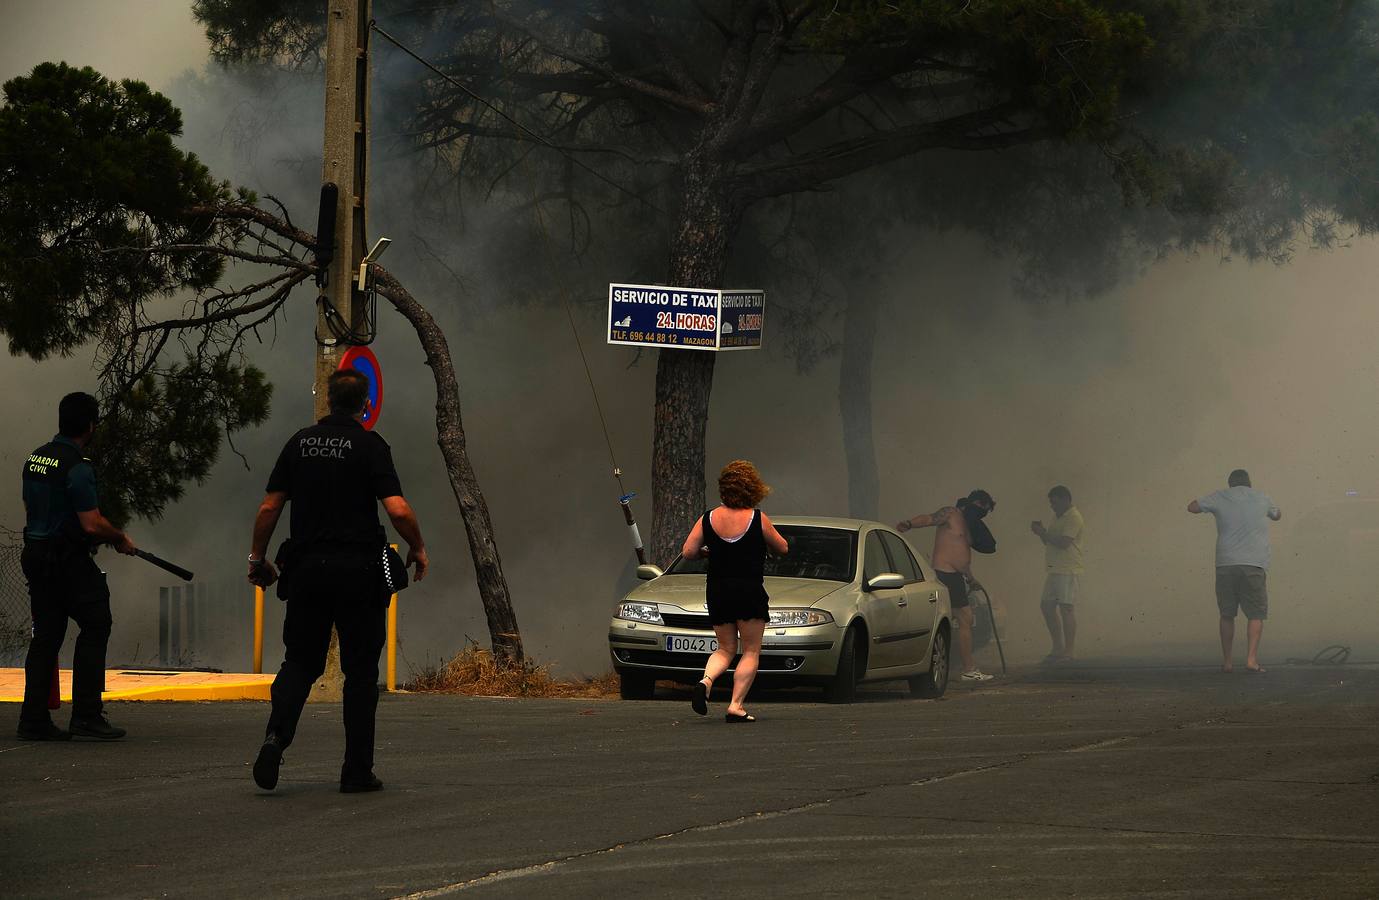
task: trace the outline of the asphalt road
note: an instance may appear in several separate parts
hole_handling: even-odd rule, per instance
[[[335,791],[342,740],[338,706],[310,706],[275,793],[258,792],[248,772],[268,708],[257,703],[111,703],[109,716],[132,733],[119,744],[27,744],[14,741],[9,723],[0,742],[0,891],[7,897],[155,897],[628,896],[913,897],[1373,897],[1379,895],[1379,668],[1275,668],[1266,675],[1222,675],[1208,669],[1076,669],[1020,674],[978,688],[957,684],[943,701],[921,701],[879,690],[844,708],[786,693],[755,700],[756,725],[728,727],[719,716],[695,717],[681,698],[643,702],[386,697],[380,708],[378,771],[388,788],[377,795],[341,795]],[[5,705],[0,720],[13,723],[18,708]]]

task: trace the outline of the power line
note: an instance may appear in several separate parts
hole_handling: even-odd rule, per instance
[[[630,501],[636,495],[626,490],[597,386],[574,319],[567,285],[561,277],[553,255],[553,242],[532,180],[534,212],[564,309],[592,397],[596,413],[608,452],[612,473],[621,493],[619,499],[627,524],[631,530],[634,547],[639,562],[646,562],[640,535],[630,509]],[[602,182],[631,197],[656,212],[665,215],[665,211],[640,195],[599,172],[522,124],[498,107],[403,44],[372,21],[370,27],[399,49],[497,115],[534,141],[555,151]]]
[[[471,98],[496,114],[529,138],[562,155],[570,162],[604,183],[629,196],[656,212],[665,215],[665,211],[638,193],[622,185],[591,167],[561,147],[551,143],[548,139],[524,125],[466,85],[415,52],[371,20],[369,27],[395,46]]]

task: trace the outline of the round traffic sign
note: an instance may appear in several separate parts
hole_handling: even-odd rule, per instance
[[[343,355],[337,368],[341,370],[352,368],[363,374],[369,380],[369,390],[364,414],[361,420],[364,427],[372,431],[381,415],[383,404],[383,379],[381,367],[377,358],[369,348],[364,346],[355,346],[348,349]]]

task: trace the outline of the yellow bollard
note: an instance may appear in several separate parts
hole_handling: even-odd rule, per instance
[[[396,691],[396,666],[397,632],[398,596],[395,592],[391,597],[387,615],[387,648],[386,681],[387,691]]]
[[[386,672],[386,689],[391,692],[396,690],[396,656],[397,632],[398,595],[393,593],[390,599],[390,603],[387,611],[386,638],[387,651]],[[397,551],[397,545],[393,543],[392,548]]]
[[[255,591],[254,626],[253,667],[252,670],[254,674],[262,674],[264,629],[265,597],[264,589],[256,586]]]

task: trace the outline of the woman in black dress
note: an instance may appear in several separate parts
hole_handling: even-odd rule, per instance
[[[718,479],[721,505],[705,513],[695,524],[682,549],[684,559],[708,558],[706,597],[710,621],[718,641],[718,648],[709,658],[702,681],[696,685],[692,705],[699,715],[707,714],[707,698],[715,679],[729,668],[740,647],[742,656],[734,670],[732,698],[724,719],[730,723],[755,722],[755,718],[746,713],[743,704],[757,671],[763,635],[768,619],[768,597],[763,586],[763,570],[766,551],[785,556],[789,546],[765,514],[755,507],[770,491],[751,462],[737,459],[723,468]]]

